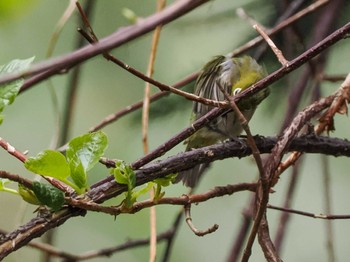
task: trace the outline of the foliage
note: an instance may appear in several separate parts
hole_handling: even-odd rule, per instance
[[[64,202],[64,193],[55,187],[51,185],[42,183],[35,181],[33,183],[33,191],[35,195],[40,202],[41,203],[49,207],[54,211],[58,210],[63,206]]]
[[[29,158],[25,163],[25,167],[29,170],[37,174],[50,177],[57,179],[70,186],[78,193],[81,194],[88,190],[87,179],[87,172],[97,163],[107,147],[107,143],[108,141],[106,136],[103,132],[99,131],[97,132],[89,133],[72,139],[68,144],[66,152],[66,156],[59,152],[51,150],[47,150],[40,152],[37,156]]]
[[[4,110],[5,107],[13,103],[20,89],[24,82],[24,79],[20,79],[4,84],[0,86],[0,113]],[[35,57],[30,57],[32,58],[24,59],[25,60],[17,59],[13,60],[7,64],[0,66],[0,76],[7,73],[14,73],[23,71],[27,69],[33,61]],[[3,115],[0,114],[0,125],[1,124],[3,120]]]

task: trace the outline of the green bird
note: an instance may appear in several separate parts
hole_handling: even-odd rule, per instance
[[[266,71],[252,58],[248,56],[233,58],[226,56],[217,56],[204,66],[195,84],[195,94],[201,97],[221,101],[225,100],[225,97],[219,86],[231,95],[235,95],[243,91],[266,76]],[[221,115],[199,130],[186,140],[187,146],[186,151],[211,145],[229,139],[237,137],[243,130],[236,114],[232,111]],[[257,106],[269,95],[269,89],[264,89],[251,96],[240,100],[237,105],[240,110],[248,121],[251,119]],[[208,168],[209,164],[204,163],[196,166],[188,170],[181,171],[176,178],[175,182],[183,181],[184,185],[190,187],[194,187],[205,170]],[[194,101],[192,121],[196,120],[209,112],[214,107],[202,104]]]

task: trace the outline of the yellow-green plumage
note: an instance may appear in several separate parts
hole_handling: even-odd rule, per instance
[[[195,94],[202,97],[220,101],[225,100],[224,95],[220,89],[219,85],[224,88],[227,92],[233,95],[240,93],[255,83],[263,78],[266,74],[265,70],[252,58],[248,56],[233,58],[222,56],[218,56],[205,65],[195,84],[196,87]],[[211,145],[225,140],[229,138],[234,138],[242,132],[242,128],[237,118],[235,112],[231,112],[224,114],[212,121],[206,126],[199,130],[186,141],[187,145],[186,151],[193,149]],[[237,105],[247,120],[250,120],[257,106],[269,95],[269,89],[265,89],[249,97],[242,99]],[[191,169],[180,172],[177,177],[176,182],[182,180],[186,186],[194,187],[198,181],[201,175],[208,166],[208,164],[201,164]],[[201,117],[210,111],[214,107],[194,102],[193,109],[193,121]]]

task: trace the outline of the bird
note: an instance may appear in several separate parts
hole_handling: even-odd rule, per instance
[[[245,90],[255,83],[264,78],[267,74],[265,68],[259,65],[255,59],[247,55],[240,57],[223,56],[221,55],[215,57],[204,66],[197,79],[195,85],[195,94],[200,97],[220,101],[225,101],[225,95],[222,90],[233,96],[238,94]],[[228,111],[219,116],[190,136],[184,143],[187,144],[186,151],[212,145],[216,143],[223,142],[228,139],[233,139],[240,135],[243,129],[236,113],[229,109]],[[251,119],[258,105],[268,96],[270,92],[269,88],[266,88],[250,96],[243,98],[236,104],[248,122]],[[196,186],[201,176],[209,167],[209,163],[203,163],[195,166],[190,169],[179,172],[174,181],[176,183],[182,181],[185,186],[192,188]],[[191,119],[192,122],[198,119],[213,109],[213,106],[207,105],[194,101]]]

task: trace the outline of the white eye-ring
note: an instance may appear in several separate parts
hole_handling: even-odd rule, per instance
[[[237,95],[239,93],[241,93],[239,92],[243,89],[239,88],[237,88],[233,91],[233,95]]]

